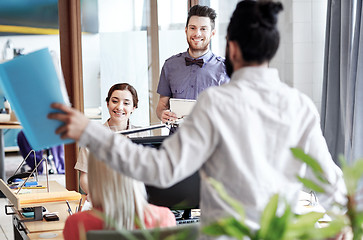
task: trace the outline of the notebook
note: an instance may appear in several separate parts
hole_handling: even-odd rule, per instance
[[[74,142],[70,139],[61,139],[59,135],[55,134],[55,130],[64,123],[56,120],[47,119],[47,115],[51,112],[57,111],[50,107],[51,103],[58,102],[70,105],[63,78],[55,64],[48,47],[28,54],[16,57],[9,61],[0,64],[0,86],[14,111],[23,128],[24,133],[29,143],[34,150],[42,150],[54,146]]]

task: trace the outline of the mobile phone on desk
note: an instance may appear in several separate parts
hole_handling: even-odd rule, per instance
[[[43,215],[43,218],[47,221],[57,221],[59,220],[59,216],[58,218],[57,214],[53,213],[47,213]]]

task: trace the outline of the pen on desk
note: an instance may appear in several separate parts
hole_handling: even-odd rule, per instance
[[[83,197],[81,197],[78,207],[77,212],[81,210],[82,198]]]
[[[68,201],[66,199],[66,201],[68,208],[69,215],[72,215],[73,213],[70,206]]]
[[[43,186],[31,186],[27,187],[23,186],[22,189],[44,189],[47,187]],[[19,189],[19,187],[17,186],[10,186],[10,189]]]

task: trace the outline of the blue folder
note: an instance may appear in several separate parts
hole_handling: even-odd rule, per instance
[[[46,48],[26,55],[19,56],[9,61],[0,64],[0,85],[23,128],[24,133],[33,150],[42,150],[54,146],[74,142],[70,139],[61,139],[59,135],[55,134],[55,130],[64,123],[56,120],[51,120],[47,118],[48,113],[57,111],[50,107],[51,103],[58,102],[68,104],[68,96],[60,89],[65,89],[64,84],[60,80],[55,67],[51,56],[49,50]]]

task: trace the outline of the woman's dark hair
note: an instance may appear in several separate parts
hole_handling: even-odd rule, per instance
[[[231,18],[227,31],[227,40],[236,41],[240,47],[243,57],[246,62],[253,62],[262,63],[271,60],[275,54],[278,48],[280,39],[280,35],[276,25],[277,25],[277,14],[284,9],[280,2],[275,2],[264,0],[257,1],[251,0],[245,0],[238,3],[236,8]]]
[[[192,7],[191,7],[188,13],[187,21],[186,23],[186,27],[188,27],[188,25],[189,21],[192,16],[205,17],[209,17],[211,24],[212,31],[215,27],[215,22],[216,14],[215,10],[207,6],[195,5]]]
[[[134,87],[127,83],[119,83],[114,85],[109,89],[108,94],[106,98],[106,100],[107,104],[110,100],[112,93],[116,90],[129,90],[132,95],[133,101],[133,105],[136,109],[138,106],[138,97],[137,92]]]

